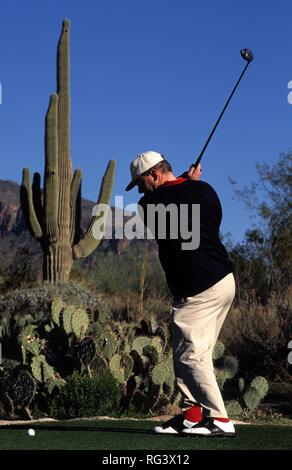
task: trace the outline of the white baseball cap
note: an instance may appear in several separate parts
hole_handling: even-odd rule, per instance
[[[153,151],[148,151],[138,155],[131,163],[130,166],[130,170],[132,179],[126,188],[126,192],[127,191],[131,190],[138,182],[141,175],[145,172],[153,167],[158,163],[165,159],[160,153]]]

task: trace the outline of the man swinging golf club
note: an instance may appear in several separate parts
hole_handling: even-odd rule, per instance
[[[172,309],[171,327],[172,333],[174,369],[177,383],[183,399],[181,407],[182,413],[154,429],[157,433],[174,434],[181,433],[231,436],[235,433],[233,424],[228,418],[220,391],[213,371],[212,353],[222,325],[233,300],[235,292],[235,285],[232,272],[233,268],[226,251],[219,238],[219,228],[222,216],[221,206],[218,196],[210,185],[200,180],[200,168],[191,174],[191,178],[176,178],[168,161],[158,152],[148,151],[139,155],[131,163],[132,180],[125,190],[129,190],[137,186],[140,193],[146,193],[139,202],[141,216],[147,226],[147,207],[162,205],[167,207],[170,203],[180,209],[180,204],[186,204],[190,207],[194,204],[200,204],[200,244],[196,250],[183,250],[180,235],[177,239],[159,238],[160,229],[155,230],[155,236],[158,246],[159,258],[165,273],[167,282],[174,299]],[[183,224],[191,225],[192,221],[189,217]],[[158,215],[158,221],[162,219]]]
[[[154,233],[158,246],[159,259],[164,270],[169,288],[173,296],[171,324],[174,368],[177,384],[182,396],[181,413],[163,424],[154,428],[155,432],[165,434],[180,434],[210,436],[235,436],[234,424],[229,420],[215,376],[212,359],[212,354],[221,328],[235,296],[235,284],[232,265],[227,252],[219,237],[219,230],[222,218],[222,210],[219,198],[214,189],[207,183],[200,180],[201,174],[200,160],[222,116],[252,57],[251,50],[242,50],[241,55],[248,62],[212,131],[199,158],[182,177],[176,178],[169,163],[162,154],[154,151],[148,151],[138,155],[131,163],[130,170],[132,179],[126,188],[127,192],[137,185],[139,193],[144,193],[138,204],[140,214],[146,227],[148,223],[148,208],[175,205],[180,213],[180,205],[187,205],[188,209],[195,205],[200,205],[200,242],[196,249],[184,250],[179,229],[176,239],[169,237],[160,237],[159,223],[162,218],[157,216],[158,227],[154,225]],[[192,209],[188,211],[187,219],[182,222],[188,226],[192,225]],[[169,225],[164,233],[170,234]]]

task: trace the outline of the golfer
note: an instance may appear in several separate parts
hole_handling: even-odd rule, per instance
[[[235,436],[234,424],[229,420],[213,369],[212,353],[223,323],[233,301],[235,293],[235,285],[233,273],[233,266],[228,257],[227,251],[219,239],[219,229],[222,217],[221,204],[215,191],[208,183],[200,181],[201,169],[191,167],[187,178],[175,178],[170,164],[161,153],[148,151],[137,156],[130,164],[131,180],[126,189],[128,191],[137,185],[139,193],[145,193],[139,202],[139,212],[146,226],[149,207],[176,205],[179,212],[181,204],[189,209],[194,205],[200,205],[200,235],[199,246],[195,249],[183,249],[183,241],[179,231],[176,239],[159,236],[160,231],[155,229],[155,236],[158,246],[159,257],[168,285],[173,297],[171,325],[172,333],[174,368],[177,384],[182,395],[181,414],[154,428],[157,433],[172,434],[185,433],[190,435],[221,436]],[[183,222],[191,226],[192,211],[187,210],[188,220]]]

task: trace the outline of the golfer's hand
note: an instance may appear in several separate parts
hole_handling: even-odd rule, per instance
[[[202,169],[201,164],[200,164],[196,167],[198,168],[194,168],[194,166],[191,166],[188,171],[188,177],[193,180],[195,180],[197,181],[201,179]]]

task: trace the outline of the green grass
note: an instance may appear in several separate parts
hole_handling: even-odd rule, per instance
[[[235,438],[217,438],[173,436],[166,436],[154,434],[152,430],[154,423],[147,421],[124,421],[75,420],[33,425],[29,423],[25,425],[0,426],[0,450],[7,450],[116,450],[228,450],[232,449],[237,450],[285,450],[292,449],[292,426],[236,425],[237,434]],[[32,426],[36,432],[35,437],[29,437],[27,431]]]

